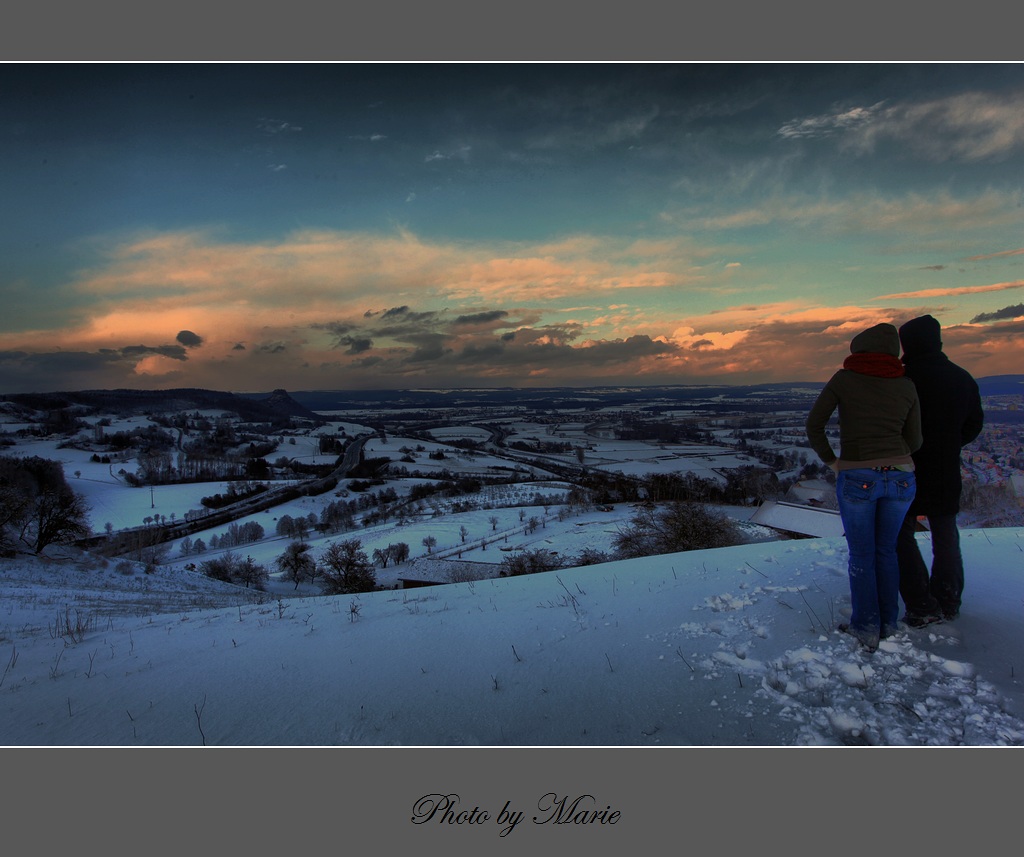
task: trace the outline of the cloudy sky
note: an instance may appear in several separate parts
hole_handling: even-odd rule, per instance
[[[1024,64],[109,64],[0,64],[0,296],[0,392],[194,386],[237,391],[793,381],[825,380],[841,363],[853,334],[881,320],[899,323],[927,311],[941,320],[949,355],[979,376],[1021,372],[1024,343]]]

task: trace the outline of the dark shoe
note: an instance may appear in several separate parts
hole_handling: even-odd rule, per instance
[[[883,625],[881,629],[880,639],[889,639],[899,633],[899,628],[895,625]]]
[[[903,622],[911,628],[922,628],[943,621],[943,616],[937,613],[931,614],[914,614],[908,613],[903,617]]]
[[[878,649],[879,641],[879,634],[864,630],[856,629],[845,623],[841,623],[837,627],[840,632],[848,634],[854,637],[863,648],[870,653],[874,652]]]

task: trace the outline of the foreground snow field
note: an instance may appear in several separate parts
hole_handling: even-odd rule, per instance
[[[349,596],[284,599],[224,585],[177,568],[151,573],[55,555],[0,561],[0,743],[7,746],[214,745],[249,746],[585,746],[1024,745],[1024,697],[1018,672],[1024,671],[1024,530],[965,530],[967,582],[963,612],[957,622],[904,632],[867,655],[835,628],[848,611],[845,541],[839,538],[776,542],[618,562],[528,576]]]

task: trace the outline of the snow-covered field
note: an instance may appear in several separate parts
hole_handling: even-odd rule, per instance
[[[968,582],[963,613],[956,622],[902,633],[868,655],[835,628],[848,608],[845,541],[836,539],[777,542],[625,561],[527,576],[339,597],[267,598],[173,568],[151,574],[62,558],[4,560],[0,566],[0,743],[10,746],[206,745],[257,746],[792,746],[796,745],[1017,746],[1024,744],[1024,698],[1019,677],[1024,659],[1021,613],[1024,602],[1024,530],[1008,529],[964,532]]]
[[[750,540],[746,546],[592,565],[518,578],[498,577],[501,560],[520,551],[544,549],[569,562],[585,550],[611,553],[617,535],[636,511],[626,502],[602,510],[565,505],[570,485],[535,464],[536,460],[637,474],[692,471],[704,476],[753,462],[726,445],[665,444],[619,441],[584,433],[582,421],[552,425],[526,420],[508,425],[512,441],[572,444],[570,450],[511,458],[452,446],[461,439],[484,440],[484,430],[468,425],[435,430],[431,439],[373,435],[363,451],[421,473],[290,500],[236,522],[259,522],[264,537],[230,549],[272,570],[265,592],[211,581],[195,569],[227,548],[185,554],[174,541],[152,574],[135,563],[52,548],[44,557],[0,560],[0,744],[8,746],[460,746],[671,747],[871,745],[1024,745],[1024,700],[1016,674],[1024,665],[1022,529],[964,531],[968,578],[963,616],[954,623],[902,633],[868,656],[835,629],[849,607],[843,539],[787,541],[748,522],[753,508],[724,507]],[[357,538],[368,555],[399,542],[410,546],[409,561],[376,570],[380,590],[359,596],[323,597],[315,584],[282,582],[273,566],[289,541],[276,533],[281,517],[318,519],[330,502],[359,500],[386,489],[396,498],[384,519],[369,520],[361,510],[348,529],[307,535],[314,556],[333,541]],[[184,517],[228,482],[130,488],[121,471],[134,472],[135,459],[93,462],[87,434],[79,448],[24,436],[10,452],[60,460],[70,485],[86,496],[95,532]],[[401,502],[440,469],[459,476],[516,472],[519,482]],[[301,461],[327,460],[313,431],[281,438],[280,455]],[[365,426],[340,419],[322,431],[359,434]],[[229,529],[222,524],[191,535],[211,545]],[[107,432],[145,427],[140,418],[112,422]],[[400,589],[403,579],[443,585]]]

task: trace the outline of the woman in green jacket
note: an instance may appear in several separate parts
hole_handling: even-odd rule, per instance
[[[837,474],[837,498],[849,551],[849,573],[852,609],[849,623],[839,627],[854,636],[869,652],[877,649],[880,640],[896,633],[899,613],[899,569],[896,553],[896,537],[916,491],[912,454],[922,443],[920,409],[915,385],[904,374],[897,329],[892,324],[878,324],[853,337],[850,356],[824,387],[806,419],[806,433],[813,450]],[[837,457],[824,430],[834,411],[839,410],[840,452]]]

